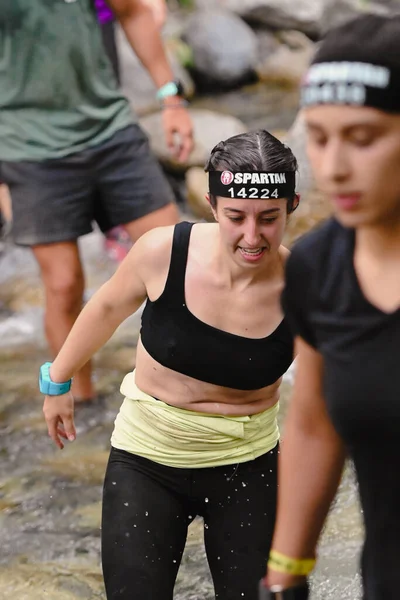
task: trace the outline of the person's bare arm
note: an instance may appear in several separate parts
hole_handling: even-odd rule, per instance
[[[158,28],[151,7],[144,0],[107,0],[110,7],[119,21],[123,29],[129,43],[140,60],[149,73],[157,87],[160,87],[173,79],[173,74],[166,55]]]
[[[291,404],[286,418],[279,467],[278,510],[272,548],[288,556],[295,558],[309,558],[314,556],[317,542],[332,501],[340,481],[345,458],[344,446],[333,426],[327,413],[322,387],[323,360],[320,354],[299,337],[296,341],[297,368]],[[268,586],[274,585],[293,586],[302,579],[269,570],[266,581]]]
[[[132,48],[152,78],[157,88],[161,87],[174,79],[173,73],[167,58],[153,12],[149,4],[142,0],[108,0],[109,5],[117,17]],[[173,96],[163,99],[163,124],[168,148],[173,152],[180,161],[186,161],[193,147],[193,126],[188,112],[182,104],[182,99]],[[178,134],[179,142],[175,138],[175,134]]]
[[[167,272],[172,242],[173,227],[165,227],[151,230],[140,238],[109,281],[104,284],[93,296],[82,310],[61,349],[50,368],[51,379],[56,382],[67,381],[107,342],[121,323],[139,308],[147,296],[148,284],[163,271]],[[76,434],[73,419],[73,398],[71,392],[58,396],[46,396],[43,409],[50,436],[59,448],[64,448],[59,436],[73,440]]]

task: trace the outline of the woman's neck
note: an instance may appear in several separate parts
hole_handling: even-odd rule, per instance
[[[360,228],[356,231],[357,250],[373,256],[378,260],[383,260],[400,258],[400,219],[395,219],[390,223],[386,223],[379,226]]]

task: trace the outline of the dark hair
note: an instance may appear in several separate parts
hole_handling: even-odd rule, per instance
[[[400,43],[399,39],[400,21],[400,14],[382,15],[367,13],[358,16],[328,31],[323,38],[313,58],[312,63],[349,61],[384,65],[394,71],[393,77],[396,77],[400,69]]]
[[[266,130],[258,130],[258,131],[241,134],[231,137],[225,141],[221,141],[212,149],[209,160],[205,166],[205,172],[226,170],[244,172],[258,171],[262,172],[287,171],[297,171],[298,165],[297,160],[289,147],[284,144]],[[292,212],[294,196],[288,199],[287,213]],[[211,207],[216,208],[216,196],[210,196]]]

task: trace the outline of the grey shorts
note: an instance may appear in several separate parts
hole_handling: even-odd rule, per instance
[[[119,131],[104,143],[61,159],[41,161],[1,162],[0,179],[9,186],[13,211],[12,238],[16,244],[27,246],[73,240],[92,231],[92,223],[96,221],[102,231],[106,231],[144,216],[174,201],[173,193],[149,147],[148,139],[139,126],[135,124]]]

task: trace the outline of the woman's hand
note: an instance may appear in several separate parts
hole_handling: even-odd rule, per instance
[[[61,437],[70,441],[74,441],[76,437],[76,433],[73,416],[74,414],[74,400],[71,391],[59,396],[45,396],[43,411],[48,429],[49,435],[57,446],[62,450],[64,446]]]
[[[274,571],[269,568],[267,574],[264,580],[266,587],[271,588],[274,586],[281,586],[285,589],[301,585],[305,583],[306,577],[299,576],[295,576]]]
[[[306,577],[294,577],[287,574],[278,573],[270,569],[268,572],[266,577],[260,582],[258,600],[271,600],[272,597],[286,598],[302,600],[308,600],[309,596],[309,586],[308,586]]]

